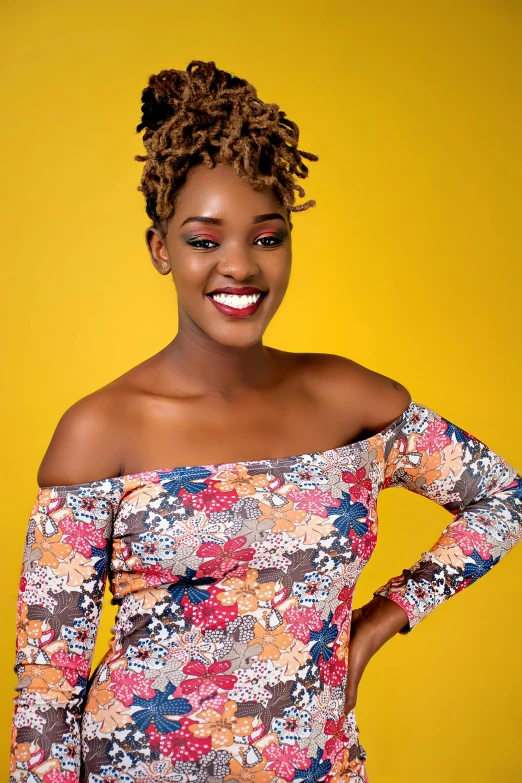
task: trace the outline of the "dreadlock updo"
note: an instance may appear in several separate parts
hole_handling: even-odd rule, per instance
[[[148,155],[136,155],[134,159],[145,163],[139,188],[146,198],[146,213],[157,228],[174,213],[174,196],[183,183],[190,168],[204,162],[210,169],[219,162],[230,163],[238,175],[247,180],[253,187],[272,186],[279,201],[290,212],[301,211],[316,205],[314,199],[295,206],[295,191],[303,198],[306,191],[293,179],[308,177],[308,169],[302,158],[317,162],[318,156],[298,149],[299,129],[276,104],[263,103],[257,96],[256,89],[247,81],[217,68],[214,62],[192,60],[185,70],[165,70],[149,77],[148,86],[142,91],[142,119],[135,130],[144,131],[143,142]]]

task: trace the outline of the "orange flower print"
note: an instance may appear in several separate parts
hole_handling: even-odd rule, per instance
[[[212,747],[218,749],[231,745],[234,741],[234,736],[243,737],[249,735],[252,731],[254,717],[235,718],[235,714],[238,706],[233,700],[229,700],[224,704],[223,714],[212,708],[206,709],[198,713],[196,717],[203,721],[189,726],[189,730],[198,738],[204,738],[211,737]]]
[[[145,589],[147,587],[147,583],[144,577],[140,573],[122,572],[117,572],[114,577],[112,588],[115,597],[120,598],[127,594]]]
[[[344,749],[342,756],[338,758],[329,774],[331,783],[345,783],[349,780],[356,774],[366,780],[366,776],[365,765],[360,756],[356,755],[350,760],[350,756],[353,755],[353,746]]]
[[[28,606],[22,601],[18,613],[16,628],[16,642],[18,650],[22,649],[27,645],[28,639],[39,639],[42,635],[42,621],[38,620],[27,620],[28,610]]]
[[[58,567],[59,559],[63,560],[72,552],[72,547],[70,544],[61,542],[63,534],[61,530],[53,536],[46,536],[40,531],[38,527],[35,527],[34,534],[35,538],[35,542],[32,546],[32,550],[39,550],[41,555],[38,561],[40,565],[47,566],[54,568]]]
[[[214,487],[223,492],[230,492],[235,490],[239,498],[254,495],[256,491],[263,489],[269,486],[269,481],[265,475],[259,474],[252,476],[248,475],[248,467],[238,464],[234,471],[223,471],[218,474],[218,480],[214,483]]]
[[[258,606],[258,601],[269,601],[273,599],[275,594],[275,583],[267,582],[259,585],[256,581],[259,572],[255,569],[248,569],[245,580],[240,579],[236,577],[232,577],[223,581],[223,586],[230,588],[225,591],[217,593],[216,597],[223,606],[231,606],[237,604],[239,614],[245,614],[254,611]]]
[[[291,533],[295,530],[296,525],[304,520],[307,515],[306,509],[295,509],[292,500],[286,504],[278,508],[269,505],[263,502],[259,502],[259,508],[262,513],[258,518],[259,523],[267,519],[271,520],[275,523],[270,529],[272,533],[288,532]]]
[[[257,622],[254,627],[254,638],[247,643],[250,645],[257,643],[262,644],[263,650],[256,656],[260,660],[278,660],[281,655],[281,650],[286,650],[290,645],[294,638],[293,633],[286,633],[287,622],[283,621],[282,625],[273,630],[265,628],[261,623]]]
[[[10,768],[11,774],[17,768],[17,762],[27,763],[30,760],[34,752],[31,748],[32,743],[28,742],[17,742],[17,728],[13,723],[11,734],[10,757]],[[35,743],[36,747],[35,750],[39,750],[39,746]]]
[[[24,670],[24,678],[30,678],[30,684],[27,686],[29,691],[44,693],[49,690],[49,686],[56,685],[63,677],[63,671],[46,665],[27,665]]]
[[[428,486],[441,476],[440,466],[441,462],[441,454],[439,450],[430,455],[425,451],[420,454],[420,462],[416,465],[409,463],[404,468],[404,472],[411,476],[414,484],[420,487],[426,485]]]
[[[103,734],[113,734],[116,728],[122,728],[127,724],[132,722],[131,716],[127,713],[124,705],[119,700],[114,700],[112,703],[105,707],[100,708],[93,716],[94,721],[101,723],[100,732]]]
[[[89,712],[96,716],[100,709],[110,703],[114,696],[114,691],[109,690],[110,680],[108,680],[102,684],[95,683],[90,690],[88,700],[85,708],[85,712]]]
[[[463,455],[464,451],[461,443],[451,441],[448,445],[443,448],[441,452],[443,457],[443,461],[440,467],[441,477],[444,478],[451,473],[454,478],[457,478],[463,469]]]
[[[225,775],[224,780],[234,780],[240,783],[269,783],[275,778],[275,771],[265,769],[267,761],[264,759],[254,766],[243,766],[233,757],[230,761],[230,774]]]

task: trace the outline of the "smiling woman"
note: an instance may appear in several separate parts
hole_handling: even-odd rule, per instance
[[[308,176],[303,160],[318,157],[298,149],[299,130],[276,105],[261,102],[251,84],[208,63],[193,60],[184,71],[168,70],[151,77],[143,93],[144,169],[141,187],[151,222],[144,237],[155,270],[173,279],[178,305],[178,332],[161,351],[70,407],[61,418],[38,471],[39,489],[30,513],[18,600],[16,672],[18,676],[10,772],[12,783],[367,783],[366,757],[354,711],[359,681],[371,657],[395,634],[408,635],[434,609],[490,571],[522,537],[522,477],[502,457],[464,429],[414,399],[403,385],[340,355],[287,352],[263,345],[263,336],[288,288],[292,259],[290,215],[315,203],[294,204],[295,194],[305,195],[296,179]],[[453,515],[440,537],[415,563],[382,585],[364,607],[352,608],[355,586],[377,543],[377,499],[382,489],[401,487],[434,501]],[[118,611],[110,644],[94,673],[90,671],[106,577]]]

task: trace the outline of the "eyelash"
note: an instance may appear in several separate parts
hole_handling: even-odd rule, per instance
[[[205,247],[201,247],[201,245],[196,243],[210,243],[214,246],[219,244],[211,240],[203,238],[196,238],[192,240],[187,240],[187,244],[197,249],[208,250],[213,248]],[[260,238],[256,241],[263,240],[278,240],[274,243],[260,245],[266,247],[273,247],[278,245],[282,243],[283,239],[280,235],[274,234],[272,235],[266,235]]]

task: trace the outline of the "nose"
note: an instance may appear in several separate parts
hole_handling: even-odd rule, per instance
[[[255,259],[255,255],[250,248],[242,246],[229,247],[226,252],[220,260],[219,265],[219,272],[226,276],[227,275],[239,280],[247,279],[259,273],[260,269],[259,265]]]

